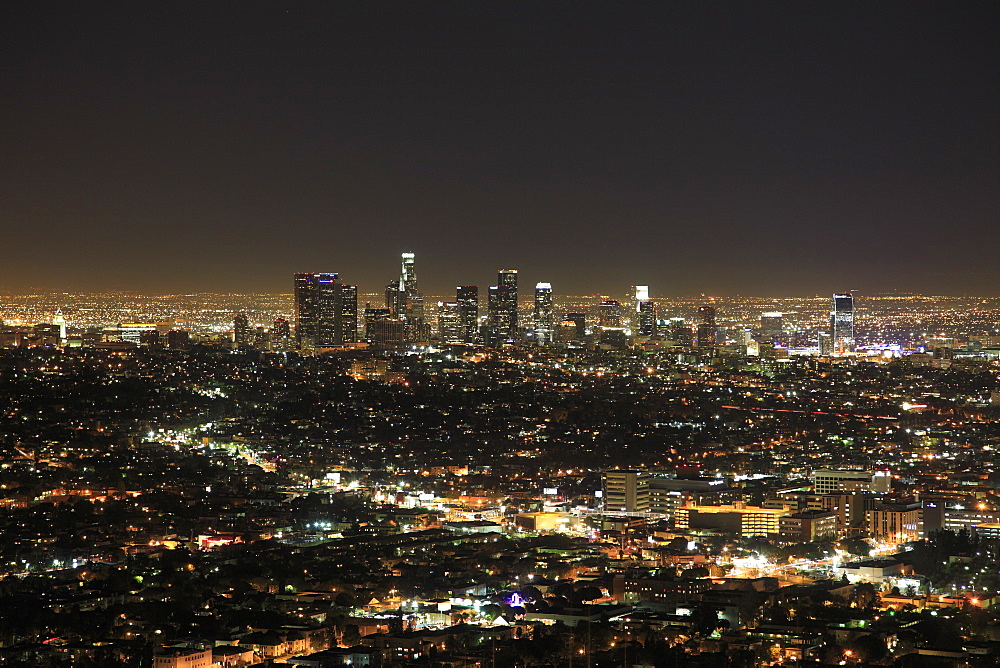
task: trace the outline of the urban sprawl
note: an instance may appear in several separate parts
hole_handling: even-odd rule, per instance
[[[648,286],[624,286],[618,296],[563,296],[547,281],[526,292],[515,269],[501,269],[494,287],[461,286],[443,298],[422,295],[414,255],[404,252],[398,277],[376,293],[365,293],[336,273],[295,273],[288,294],[220,295],[45,294],[0,297],[0,665],[205,668],[275,665],[399,668],[576,668],[785,665],[994,666],[1000,654],[1000,298],[840,292],[805,298],[654,297]]]

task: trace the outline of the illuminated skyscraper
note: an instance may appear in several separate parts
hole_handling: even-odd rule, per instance
[[[833,295],[832,301],[831,322],[833,352],[838,355],[854,351],[855,346],[854,325],[854,299],[850,293],[839,293]]]
[[[291,330],[289,321],[280,317],[274,319],[270,337],[271,341],[270,346],[271,350],[281,352],[289,350],[291,340],[290,338]]]
[[[401,264],[400,277],[390,282],[386,289],[386,306],[394,317],[404,322],[405,337],[407,341],[413,341],[424,340],[429,333],[424,323],[424,307],[423,298],[418,289],[415,267],[415,254],[411,252],[401,253]]]
[[[463,343],[464,339],[464,330],[461,319],[461,305],[457,302],[438,302],[438,308],[437,312],[438,318],[438,332],[439,340],[444,344],[454,345]]]
[[[401,262],[400,289],[406,293],[406,308],[405,312],[406,320],[411,323],[422,323],[424,318],[423,298],[418,289],[415,267],[415,254],[411,252],[402,253]]]
[[[783,314],[780,312],[765,312],[761,314],[760,325],[760,342],[774,345],[782,342],[784,325],[783,320]]]
[[[554,339],[554,332],[553,297],[551,284],[546,282],[538,282],[535,287],[534,307],[535,341],[538,345],[550,345]]]
[[[578,341],[583,341],[586,336],[586,317],[585,313],[577,312],[569,312],[564,314],[563,321],[573,323],[573,340]]]
[[[386,286],[385,293],[385,307],[389,310],[392,317],[404,318],[407,310],[407,294],[399,279],[394,279]]]
[[[280,317],[273,320],[272,337],[276,339],[286,339],[290,338],[290,325],[289,321]]]
[[[498,273],[498,285],[489,287],[488,323],[492,340],[493,345],[507,341],[516,341],[518,337],[518,300],[517,269],[501,269]]]
[[[294,288],[297,347],[304,350],[340,345],[356,341],[357,314],[356,286],[347,286],[338,282],[339,275],[335,273],[324,273],[302,272],[294,275]]]
[[[234,347],[239,350],[247,350],[251,348],[250,329],[248,319],[245,313],[239,313],[234,316],[233,325],[233,337]]]
[[[459,306],[459,313],[463,334],[463,342],[468,343],[475,343],[479,337],[479,311],[478,286],[459,286],[456,290],[456,301]]]
[[[602,327],[620,327],[622,320],[621,306],[619,301],[615,300],[604,300],[600,303],[599,310],[599,325]]]
[[[340,339],[342,344],[355,343],[358,341],[358,327],[359,323],[358,312],[357,286],[344,284],[340,284],[340,304],[339,308],[340,318]]]
[[[817,341],[818,353],[821,355],[832,355],[833,351],[833,341],[832,337],[828,332],[820,331],[817,335]]]
[[[700,347],[712,346],[716,345],[716,311],[714,306],[706,305],[698,308],[699,323],[697,327],[697,345]]]
[[[654,336],[656,329],[656,319],[654,303],[649,298],[649,290],[648,286],[635,286],[635,320],[634,327],[639,335],[644,336]]]
[[[399,323],[399,327],[402,328],[402,322],[394,318],[390,309],[384,308],[372,307],[370,303],[366,303],[364,311],[364,333],[365,339],[374,342],[377,337],[383,333],[386,329],[385,325],[379,324],[387,321],[394,321]]]
[[[417,290],[417,281],[415,269],[415,254],[411,252],[405,252],[401,254],[401,283],[406,291],[414,294]]]

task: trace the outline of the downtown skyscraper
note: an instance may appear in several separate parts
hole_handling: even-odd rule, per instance
[[[438,329],[438,339],[442,344],[451,345],[455,345],[464,343],[464,329],[462,325],[461,314],[461,305],[457,302],[438,302],[437,307]]]
[[[456,301],[459,306],[459,316],[463,333],[463,342],[471,344],[479,341],[479,305],[478,286],[457,286],[456,291]]]
[[[540,282],[535,285],[534,306],[534,336],[536,345],[551,345],[554,340],[555,324],[554,320],[552,286],[547,282]]]
[[[705,305],[698,308],[698,312],[699,322],[697,326],[697,345],[700,347],[706,347],[715,346],[717,341],[716,316],[716,310],[714,306],[709,305]]]
[[[294,274],[295,329],[296,347],[302,350],[314,350],[318,348],[339,346],[357,341],[357,287],[340,282],[338,273],[301,272]]]
[[[649,297],[649,290],[648,286],[635,286],[634,290],[635,304],[635,321],[633,325],[638,335],[647,337],[655,335],[656,329],[656,317],[654,304]]]
[[[837,355],[853,352],[855,348],[854,319],[854,302],[853,295],[849,293],[837,293],[832,296],[832,307],[830,319],[830,327],[832,335],[832,352]]]
[[[392,318],[403,323],[405,340],[410,342],[427,340],[429,332],[425,324],[423,297],[418,289],[415,265],[415,254],[411,252],[403,252],[401,256],[401,264],[400,275],[398,279],[393,279],[387,286],[385,296],[386,306],[389,310]]]
[[[498,273],[498,285],[489,287],[488,323],[490,343],[496,344],[511,341],[515,341],[519,338],[517,269],[501,269]]]

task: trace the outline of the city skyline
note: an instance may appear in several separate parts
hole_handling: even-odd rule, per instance
[[[562,294],[620,293],[621,286],[651,285],[655,294],[822,294],[839,291],[988,294],[1000,284],[994,249],[1000,241],[1000,191],[997,6],[983,3],[955,7],[882,3],[875,7],[634,5],[610,10],[595,4],[349,6],[207,5],[60,7],[23,3],[8,13],[0,119],[4,246],[9,251],[0,273],[0,292],[130,290],[138,292],[284,292],[287,275],[300,270],[338,271],[362,287],[384,285],[393,254],[409,250],[422,257],[422,292],[447,296],[457,284],[486,285],[493,267],[517,266],[525,277],[549,282]]]

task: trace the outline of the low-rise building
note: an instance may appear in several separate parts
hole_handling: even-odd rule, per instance
[[[794,542],[813,542],[819,540],[834,538],[837,532],[838,516],[835,512],[820,510],[807,510],[783,516],[779,519],[781,537],[786,540]]]
[[[745,537],[776,535],[780,533],[780,518],[790,513],[788,507],[770,508],[751,506],[739,502],[732,505],[709,506],[687,505],[678,509],[675,518],[675,529],[710,529],[734,533]]]

